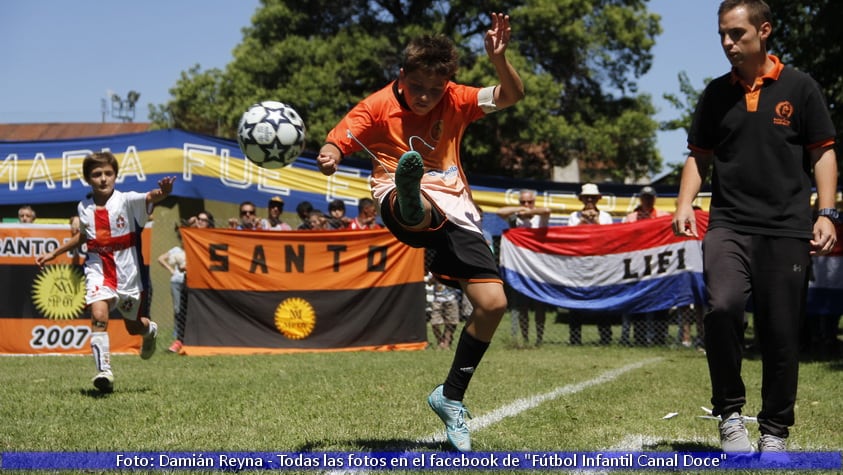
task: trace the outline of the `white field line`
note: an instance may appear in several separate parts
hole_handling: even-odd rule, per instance
[[[508,417],[514,417],[521,413],[534,408],[544,403],[566,395],[576,394],[590,387],[609,382],[631,371],[659,361],[664,358],[651,358],[607,371],[593,379],[574,384],[559,387],[549,392],[522,398],[469,421],[468,425],[472,433],[494,424]],[[417,443],[443,442],[447,440],[445,432],[441,431],[418,440]],[[336,470],[324,472],[328,475],[364,475],[370,472],[363,470]]]
[[[467,423],[472,433],[494,424],[508,417],[512,417],[559,397],[578,393],[590,387],[609,382],[626,373],[661,360],[663,358],[652,358],[629,364],[622,367],[607,371],[593,379],[560,387],[546,393],[526,397],[515,401],[476,418],[471,419]],[[447,440],[444,430],[431,435],[419,440],[419,442],[443,442]]]

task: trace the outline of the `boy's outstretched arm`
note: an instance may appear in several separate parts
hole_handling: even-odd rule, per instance
[[[148,192],[146,197],[147,205],[158,203],[167,197],[172,191],[176,177],[172,176],[168,177],[165,177],[159,180],[158,184],[158,188]]]
[[[325,175],[329,176],[336,172],[342,157],[342,155],[338,147],[331,143],[326,143],[321,148],[316,160],[320,171]]]
[[[71,236],[71,238],[62,245],[52,251],[43,253],[36,257],[36,264],[41,267],[48,262],[52,261],[57,256],[67,252],[81,245],[83,237],[83,233],[79,232]]]
[[[502,13],[491,13],[492,24],[485,37],[485,48],[489,57],[497,72],[500,82],[499,86],[495,90],[495,103],[498,109],[506,108],[520,101],[525,95],[524,86],[520,77],[505,55],[511,36],[511,30],[509,16]]]

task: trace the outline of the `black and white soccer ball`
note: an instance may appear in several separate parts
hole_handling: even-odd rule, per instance
[[[305,137],[305,124],[301,117],[294,108],[284,103],[275,101],[264,101],[249,107],[240,120],[237,139],[241,150],[249,160],[261,167],[271,169],[279,168],[287,165],[294,161],[301,153]]]

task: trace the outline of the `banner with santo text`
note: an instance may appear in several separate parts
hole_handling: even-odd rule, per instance
[[[183,352],[189,355],[279,353],[302,351],[324,351],[424,349],[427,344],[423,274],[424,252],[399,243],[386,229],[365,231],[296,231],[284,232],[181,228],[186,255],[188,305]]]
[[[0,285],[5,291],[0,293],[0,354],[90,354],[90,320],[85,313],[85,286],[83,269],[84,253],[69,253],[59,256],[41,269],[34,261],[37,255],[59,248],[70,236],[70,226],[51,224],[0,224]],[[113,312],[108,329],[112,354],[139,353],[142,337],[129,335],[121,321],[120,312]],[[145,265],[148,269],[150,249],[151,227],[146,227],[141,236]]]

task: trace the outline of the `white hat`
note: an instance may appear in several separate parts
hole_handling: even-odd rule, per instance
[[[582,185],[581,191],[578,196],[600,196],[601,194],[599,190],[597,185],[592,183],[587,183]]]

